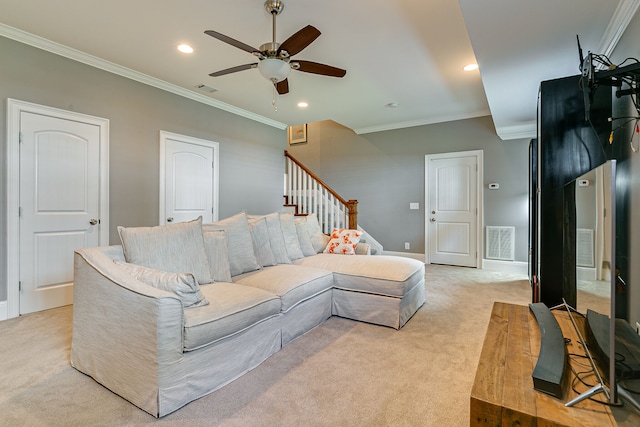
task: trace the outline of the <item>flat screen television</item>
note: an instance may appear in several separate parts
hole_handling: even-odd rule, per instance
[[[616,214],[616,160],[610,160],[568,183],[565,189],[565,197],[574,197],[575,209],[575,229],[567,231],[575,235],[570,239],[575,242],[576,286],[577,294],[575,311],[585,315],[586,344],[587,354],[592,365],[597,382],[594,386],[566,404],[572,406],[585,399],[604,392],[608,404],[619,404],[621,397],[640,410],[640,406],[618,382],[622,378],[640,378],[640,338],[624,319],[615,319],[617,287],[622,286],[616,265],[616,226],[618,218]]]

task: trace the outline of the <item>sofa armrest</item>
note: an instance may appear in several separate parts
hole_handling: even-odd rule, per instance
[[[79,249],[75,254],[74,279],[73,333],[71,355],[71,365],[148,412],[158,414],[158,391],[170,369],[182,356],[182,338],[184,319],[182,302],[172,294],[141,283],[123,271],[99,248]]]

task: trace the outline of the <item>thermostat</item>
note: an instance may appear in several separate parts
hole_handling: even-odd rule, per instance
[[[499,189],[499,183],[490,183],[488,186],[488,188],[493,190],[494,189]]]

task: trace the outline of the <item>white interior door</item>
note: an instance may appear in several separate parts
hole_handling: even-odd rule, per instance
[[[190,221],[202,215],[204,223],[217,221],[217,205],[218,147],[217,143],[161,131],[160,200],[160,224]]]
[[[70,304],[73,302],[73,265],[74,249],[99,245],[100,209],[100,128],[94,125],[30,112],[21,112],[20,117],[20,184],[19,188],[20,214],[19,248],[20,270],[20,315]]]
[[[426,240],[425,244],[427,263],[431,263],[473,267],[478,267],[481,239],[479,233],[481,222],[481,208],[480,204],[481,182],[479,168],[482,156],[481,150],[472,152],[451,153],[426,156],[426,193],[425,198],[428,208],[426,212]]]

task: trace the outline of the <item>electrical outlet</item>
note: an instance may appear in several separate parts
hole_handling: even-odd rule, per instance
[[[408,250],[410,249],[410,244],[409,242],[405,242],[405,249]]]

